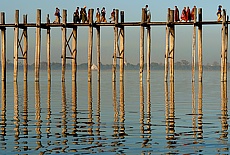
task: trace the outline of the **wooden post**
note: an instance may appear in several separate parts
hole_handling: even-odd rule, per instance
[[[48,81],[51,81],[51,65],[50,62],[51,64],[50,59],[50,27],[48,27],[47,30],[47,67]],[[49,24],[50,23],[49,14],[47,14],[47,24]]]
[[[170,13],[170,8],[168,8],[167,24],[166,27],[166,44],[165,59],[165,76],[164,77],[166,83],[168,79],[168,63],[169,49],[169,32],[170,26],[169,28]]]
[[[143,80],[143,76],[144,64],[144,30],[145,14],[145,8],[142,8],[142,17],[141,21],[140,34],[140,82],[144,81]]]
[[[5,36],[6,32],[6,28],[4,26],[1,30],[1,34],[2,38],[1,39],[2,43],[1,48],[1,53],[2,51],[1,55],[2,71],[1,69],[2,73],[2,86],[1,93],[2,91],[1,96],[1,101],[2,105],[1,103],[2,116],[5,116],[6,110],[6,34]],[[5,13],[3,12],[1,12],[1,24],[5,24]]]
[[[14,82],[18,81],[17,80],[18,72],[18,44],[19,30],[19,26],[18,28],[19,22],[19,10],[16,10],[15,13],[15,21],[14,36]]]
[[[74,27],[73,30],[72,46],[72,81],[76,81],[77,64],[77,27]]]
[[[91,82],[92,78],[92,73],[91,69],[92,63],[92,54],[93,38],[93,24],[92,26],[93,22],[93,9],[88,10],[90,11],[89,23],[88,36],[88,82]]]
[[[151,58],[151,28],[149,25],[147,28],[147,81],[150,81],[150,72]]]
[[[63,25],[62,30],[62,82],[66,81],[65,80],[65,76],[66,62],[66,31],[68,30],[66,30],[67,14],[67,10],[63,10],[63,19],[62,17],[63,21],[62,20],[63,24],[62,22]]]
[[[1,61],[2,71],[1,69],[2,73],[2,80],[5,84],[6,82],[6,34],[5,36],[6,32],[6,28],[4,26],[1,30],[1,37],[2,35],[1,42],[2,40],[1,50],[2,54],[1,52]],[[5,13],[3,12],[1,12],[1,24],[5,24]]]
[[[226,57],[225,59],[226,44],[226,32],[227,34],[226,25],[226,13],[225,9],[223,9],[222,22],[222,33],[221,37],[222,35],[221,43],[222,41],[221,50],[221,82],[225,82],[226,81],[225,76],[225,71],[226,71],[225,69],[226,65],[225,61]]]
[[[98,26],[96,27],[97,33],[97,62],[98,72],[98,76],[97,80],[100,81],[100,75],[101,69],[101,65],[100,50],[100,26]]]
[[[202,23],[201,25],[202,19],[202,8],[199,8],[198,13],[198,22],[199,20],[198,29],[198,64],[199,76],[198,74],[199,78],[199,82],[203,82],[202,81],[203,68],[202,64],[203,66],[202,61]]]
[[[227,82],[227,73],[228,67],[227,63],[228,65],[227,60],[228,46],[228,25],[229,17],[227,16],[225,27],[225,32],[226,30],[225,37],[225,56],[224,54],[225,58],[225,62],[224,75],[224,81]]]
[[[117,59],[118,43],[118,17],[117,19],[119,10],[116,9],[115,12],[115,20],[114,35],[114,47],[113,62],[113,66],[112,70],[113,74],[112,79],[113,82],[116,81],[116,71]]]
[[[124,51],[125,38],[124,33],[124,26],[121,26],[120,29],[120,54],[119,53],[120,57],[120,103],[124,103],[124,58],[125,60]],[[121,11],[120,14],[121,19],[121,23],[124,23],[124,11]]]
[[[35,53],[36,51],[35,56],[35,82],[38,82],[39,80],[40,64],[40,58],[41,42],[41,10],[39,9],[37,9],[37,14],[36,29],[36,49]]]
[[[27,27],[24,27],[23,32],[24,36],[23,34],[24,41],[23,50],[24,66],[24,81],[28,80],[27,79],[28,67],[28,60],[27,56],[28,48],[28,38],[27,31]],[[24,14],[23,19],[24,24],[27,24],[27,15],[25,15]]]
[[[169,36],[170,34],[170,50],[169,54],[170,60],[170,82],[174,82],[174,54],[175,50],[174,52],[175,48],[175,28],[174,24],[171,24],[170,27],[169,34],[170,32]],[[174,20],[174,10],[170,10],[170,22],[172,23]]]
[[[194,18],[193,31],[192,46],[192,82],[195,82],[195,72],[196,58],[196,26],[197,12],[197,8],[194,8]]]

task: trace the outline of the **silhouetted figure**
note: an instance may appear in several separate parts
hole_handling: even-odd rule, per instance
[[[222,6],[220,4],[218,7],[217,14],[217,18],[218,16],[217,21],[221,21],[222,19]]]
[[[55,16],[55,21],[52,23],[60,23],[60,17],[61,19],[60,11],[58,7],[57,6],[54,14]]]
[[[188,6],[186,11],[186,15],[187,19],[186,21],[191,21],[191,15],[189,6]]]
[[[175,22],[176,22],[180,21],[179,14],[179,10],[177,6],[175,6],[174,17]]]
[[[148,5],[146,5],[145,10],[145,20],[148,22],[150,22],[151,18],[151,13],[149,8]]]
[[[100,23],[100,12],[99,8],[97,8],[96,15],[96,23]]]
[[[194,6],[191,12],[191,20],[194,20],[195,14],[195,12],[196,6]]]
[[[74,13],[74,23],[78,23],[76,22],[80,23],[79,9],[79,7],[77,7],[75,12]]]
[[[110,19],[110,23],[114,23],[115,21],[115,9],[113,9],[111,13],[111,15],[109,19]]]
[[[103,7],[101,11],[101,22],[107,22],[106,17],[105,18],[106,12],[105,7]]]
[[[182,9],[181,17],[181,21],[184,21],[182,20],[187,21],[186,8],[185,6],[183,10]]]

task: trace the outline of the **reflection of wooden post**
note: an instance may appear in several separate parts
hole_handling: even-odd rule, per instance
[[[92,63],[92,54],[93,38],[93,25],[92,27],[93,21],[93,9],[88,10],[90,11],[89,23],[90,25],[89,24],[88,37],[88,82],[91,82],[92,78],[92,73],[91,69]]]
[[[72,47],[72,81],[76,81],[77,64],[77,27],[75,27],[73,28],[73,32]]]
[[[14,82],[18,81],[17,80],[18,72],[18,44],[19,30],[19,26],[18,28],[19,22],[19,10],[16,10],[15,13],[15,21],[14,36]]]
[[[194,18],[193,31],[192,46],[192,82],[196,81],[195,80],[195,70],[196,56],[195,58],[196,54],[196,24],[197,12],[197,8],[194,8]]]
[[[168,93],[169,95],[168,90],[168,82],[166,81],[164,82],[165,90],[165,116],[166,130],[165,128],[166,132],[165,130],[166,134],[166,139],[168,139],[169,129],[169,100],[168,95],[169,97]]]
[[[115,138],[116,137],[117,139],[118,135],[118,129],[119,131],[118,122],[118,112],[119,114],[118,109],[117,99],[116,90],[116,82],[112,82],[112,88],[113,96],[113,100],[114,114],[114,122],[113,129],[114,127],[113,131],[114,129],[113,133]]]
[[[195,97],[196,99],[195,88],[195,81],[192,81],[192,124],[193,136],[194,134],[193,138],[196,138],[196,128],[197,130],[196,121],[196,104]]]
[[[115,16],[116,17],[115,20],[114,35],[114,48],[113,61],[113,65],[112,70],[113,74],[112,79],[113,82],[116,81],[116,71],[117,59],[118,43],[118,14],[119,10],[116,9]]]
[[[169,55],[170,59],[170,81],[173,82],[174,80],[174,54],[175,50],[174,52],[175,48],[175,27],[173,24],[171,25],[170,26],[170,31],[169,29],[170,37],[170,51]],[[174,10],[170,10],[170,22],[172,23],[174,21]]]
[[[17,82],[14,82],[14,120],[15,128],[14,126],[15,136],[15,142],[18,142],[19,138],[19,132],[20,134],[19,129],[19,112],[18,97],[18,87]]]
[[[198,134],[198,138],[201,139],[203,138],[202,132],[203,134],[203,124],[202,120],[203,118],[203,113],[202,106],[203,108],[202,103],[203,93],[203,89],[202,82],[199,82],[198,95],[198,128],[197,130]]]
[[[24,99],[23,106],[23,123],[22,121],[23,129],[23,135],[28,135],[28,90],[27,81],[24,81],[24,94],[23,101]]]
[[[145,10],[146,9],[142,8],[142,16],[140,30],[140,82],[144,81],[143,80],[143,76],[144,64],[144,30],[145,14]]]
[[[175,138],[174,134],[175,132],[175,109],[174,94],[174,81],[170,81],[170,98],[169,113],[169,129],[170,137],[168,137],[172,140],[176,139]]]
[[[25,81],[27,80],[28,66],[27,52],[28,50],[28,37],[27,32],[27,28],[26,26],[23,30],[24,45],[22,46],[24,47],[23,50],[24,66],[24,81]],[[27,24],[27,15],[25,15],[24,14],[23,19],[24,24]]]
[[[120,29],[120,103],[124,103],[124,60],[125,58],[124,53],[124,44],[125,40],[124,36],[125,38],[124,33],[124,26],[121,26]],[[120,15],[121,17],[121,23],[124,23],[124,11],[121,11]]]
[[[92,82],[90,82],[92,81],[88,82],[88,130],[87,130],[89,135],[91,136],[93,133],[93,126],[92,128],[93,122],[93,120],[92,113],[93,115],[92,110]],[[93,141],[92,138],[93,137],[89,138],[89,144],[92,144]]]
[[[169,32],[170,26],[169,28],[170,13],[170,8],[168,8],[167,24],[166,27],[166,44],[165,59],[165,77],[164,78],[166,83],[168,79],[168,61],[169,47]]]
[[[36,27],[37,25],[36,30],[36,44],[35,59],[35,82],[38,82],[39,80],[40,64],[40,58],[41,42],[41,26],[40,28],[41,24],[41,10],[38,9],[37,12],[37,16]]]
[[[67,120],[66,122],[67,118],[66,105],[66,93],[65,82],[62,82],[62,127],[63,125],[62,130],[62,137],[66,137],[67,136],[66,131],[67,133],[67,124],[66,126]]]
[[[5,84],[6,80],[6,39],[5,32],[6,34],[6,29],[4,26],[1,30],[1,37],[2,35],[1,39],[2,43],[1,48],[1,60],[2,70],[1,69],[2,73],[1,71],[2,75],[2,82],[3,80]],[[5,24],[5,13],[3,12],[1,12],[1,24]]]
[[[48,27],[47,30],[47,67],[48,81],[51,81],[51,65],[50,62],[51,64],[50,59],[50,27]],[[47,16],[47,23],[49,24],[50,23],[49,14]]]
[[[63,19],[62,23],[63,21],[62,34],[62,82],[66,81],[65,80],[65,76],[66,62],[66,31],[68,30],[66,30],[67,14],[67,10],[63,10]]]
[[[222,129],[220,138],[225,140],[228,136],[228,114],[227,99],[228,101],[227,96],[227,82],[221,82],[221,115],[222,113],[221,118],[221,123]]]
[[[202,23],[201,25],[202,19],[202,10],[203,9],[199,8],[198,13],[198,18],[199,22],[198,29],[198,62],[199,78],[199,82],[202,82],[203,66],[202,65]]]
[[[139,107],[140,111],[140,133],[141,133],[140,137],[143,138],[144,132],[144,94],[143,87],[143,83],[141,80],[140,85],[140,109]]]

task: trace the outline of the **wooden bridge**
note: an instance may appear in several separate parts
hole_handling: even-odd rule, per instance
[[[143,82],[144,60],[144,45],[145,37],[144,39],[145,27],[147,32],[147,39],[146,37],[147,45],[147,81],[150,81],[150,71],[151,39],[151,26],[166,26],[166,40],[165,63],[165,81],[168,81],[168,71],[170,74],[170,81],[174,81],[174,64],[175,42],[175,25],[189,25],[193,26],[192,55],[192,81],[195,81],[195,72],[196,50],[197,49],[198,56],[197,56],[199,75],[199,82],[202,82],[202,76],[203,72],[202,65],[202,25],[218,24],[222,24],[222,34],[221,69],[221,81],[226,82],[227,80],[227,60],[228,38],[228,26],[229,22],[224,9],[223,14],[222,21],[219,22],[215,21],[202,21],[202,8],[195,9],[194,21],[190,22],[174,22],[174,10],[168,9],[168,17],[166,22],[147,22],[145,19],[145,9],[142,7],[142,16],[140,22],[124,22],[124,11],[120,11],[116,9],[115,18],[115,23],[97,23],[93,22],[93,9],[89,9],[90,16],[88,23],[67,23],[67,10],[63,10],[62,22],[58,24],[54,23],[50,23],[49,15],[47,15],[47,23],[41,23],[41,10],[37,9],[36,23],[27,23],[27,15],[23,15],[23,22],[19,23],[19,10],[15,10],[15,23],[9,24],[5,22],[5,13],[1,11],[1,18],[0,25],[2,41],[1,45],[2,80],[5,84],[6,78],[6,28],[10,27],[14,27],[14,81],[17,82],[18,72],[18,60],[23,58],[24,64],[24,80],[27,80],[28,65],[27,61],[28,59],[27,55],[28,49],[28,41],[27,28],[36,28],[36,37],[35,60],[35,82],[39,82],[40,62],[41,40],[41,29],[47,29],[47,63],[48,81],[51,81],[50,50],[50,32],[52,27],[62,27],[62,81],[65,81],[66,59],[71,59],[72,63],[72,81],[76,81],[77,65],[77,28],[83,26],[88,27],[88,81],[91,82],[92,76],[91,70],[92,60],[93,36],[93,28],[96,28],[96,41],[97,55],[98,79],[100,79],[100,66],[101,62],[100,53],[100,27],[105,26],[110,26],[114,27],[114,45],[113,62],[112,73],[113,71],[112,82],[116,81],[116,71],[117,59],[120,59],[120,81],[124,81],[124,73],[125,37],[124,27],[131,26],[135,26],[140,27],[140,81]],[[67,34],[67,29],[72,29],[72,32],[68,38]],[[69,50],[71,55],[70,57],[66,56],[67,49]],[[21,36],[19,36],[19,29],[23,29]],[[120,16],[120,22],[118,21]]]

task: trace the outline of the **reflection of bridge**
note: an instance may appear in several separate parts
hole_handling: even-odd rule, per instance
[[[195,73],[196,49],[198,49],[198,57],[197,57],[199,73],[199,81],[202,81],[202,25],[218,24],[222,24],[222,41],[221,64],[221,81],[227,81],[227,62],[228,24],[229,22],[224,9],[223,12],[223,21],[219,22],[215,21],[202,21],[202,9],[197,10],[195,9],[194,21],[190,22],[174,22],[174,10],[168,9],[168,18],[166,22],[146,22],[145,17],[145,11],[143,7],[142,12],[142,17],[140,22],[124,22],[124,11],[120,11],[120,22],[118,22],[119,10],[116,10],[114,23],[93,23],[93,9],[90,9],[89,23],[67,23],[67,10],[63,10],[63,14],[62,23],[51,23],[48,15],[46,23],[41,23],[41,10],[37,9],[37,14],[36,23],[27,23],[27,15],[23,15],[23,23],[19,23],[19,10],[16,10],[15,15],[15,23],[11,24],[5,23],[5,13],[1,11],[1,19],[0,24],[2,40],[1,45],[2,51],[1,55],[2,69],[2,80],[6,81],[6,28],[10,27],[14,27],[14,81],[17,81],[18,69],[18,59],[24,59],[24,80],[27,80],[27,68],[28,64],[27,62],[28,40],[27,29],[32,27],[36,28],[35,64],[34,68],[35,72],[35,81],[39,81],[40,60],[41,44],[41,29],[47,29],[47,60],[48,80],[51,81],[50,55],[50,48],[51,28],[56,27],[62,27],[62,81],[65,81],[66,59],[71,59],[72,63],[72,80],[76,80],[77,50],[77,27],[89,27],[88,36],[88,81],[91,81],[92,76],[91,72],[92,60],[93,36],[93,28],[96,28],[96,36],[97,60],[98,74],[100,75],[100,35],[100,27],[104,26],[106,27],[110,26],[114,27],[114,45],[113,62],[112,73],[113,71],[112,81],[116,81],[116,69],[117,59],[120,59],[120,80],[123,80],[124,72],[124,27],[129,26],[140,26],[140,81],[143,81],[144,61],[144,39],[145,28],[147,28],[147,54],[146,58],[147,64],[147,80],[150,80],[150,65],[151,43],[151,26],[166,26],[166,42],[165,65],[165,81],[168,81],[168,68],[170,68],[170,81],[174,81],[174,63],[175,41],[175,25],[190,25],[194,27],[193,31],[192,54],[192,81],[195,81]],[[67,29],[71,28],[72,32],[68,38],[67,36]],[[67,56],[67,49],[69,50],[71,56]],[[19,29],[22,29],[22,33],[19,37]],[[198,27],[198,33],[196,33],[196,27]],[[19,56],[19,49],[21,52],[21,56]],[[72,41],[71,45],[70,47],[70,41]]]

